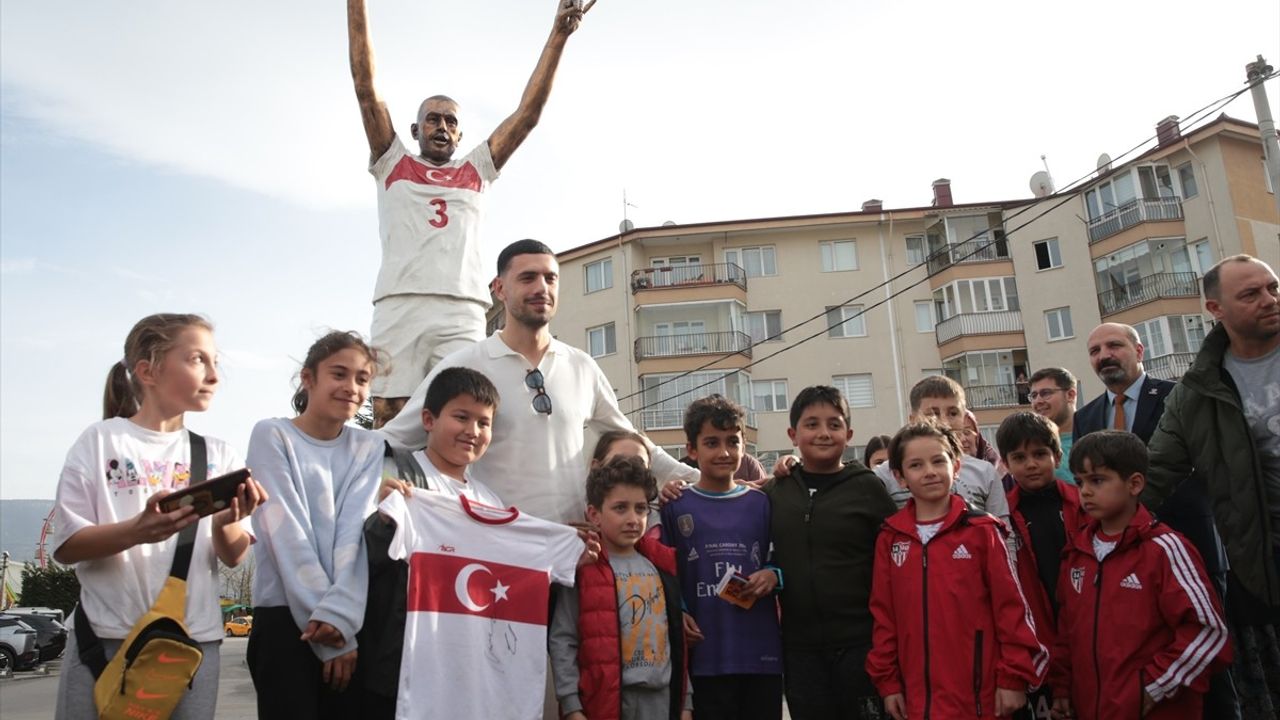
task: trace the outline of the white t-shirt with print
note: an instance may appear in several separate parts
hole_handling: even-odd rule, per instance
[[[400,493],[391,493],[378,508],[396,522],[396,532],[387,552],[392,559],[406,559],[409,565],[408,600],[396,716],[398,720],[437,718],[505,718],[511,720],[536,720],[542,717],[547,651],[547,629],[550,582],[573,586],[577,562],[584,548],[574,528],[538,519],[514,509],[500,509],[415,488],[407,501]]]
[[[187,431],[158,432],[145,429],[122,417],[97,422],[84,431],[69,451],[58,484],[55,502],[53,548],[59,548],[73,535],[84,528],[130,520],[145,509],[147,499],[161,489],[176,491],[188,486],[190,475],[190,443]],[[83,561],[73,565],[81,587],[81,601],[95,633],[105,639],[124,639],[138,619],[151,608],[170,572],[178,538],[177,533],[163,542],[137,545],[109,557]],[[187,580],[185,621],[192,639],[202,642],[215,641],[223,636],[216,557],[212,542],[212,519],[203,517],[199,523]],[[207,437],[208,479],[245,467],[242,458],[224,441]],[[248,517],[240,523],[246,532],[252,532]]]

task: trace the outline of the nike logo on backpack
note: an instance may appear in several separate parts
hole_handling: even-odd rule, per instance
[[[172,657],[163,652],[155,659],[160,663],[165,664],[180,663],[185,662],[185,658],[179,658]]]
[[[146,692],[143,688],[139,688],[135,693],[135,697],[139,700],[145,701],[164,698],[169,695],[166,693],[155,694]]]

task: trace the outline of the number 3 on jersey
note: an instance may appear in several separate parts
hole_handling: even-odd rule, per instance
[[[435,198],[430,200],[429,204],[435,208],[435,216],[428,219],[428,223],[433,227],[438,228],[443,228],[448,224],[449,220],[447,202],[441,198]]]

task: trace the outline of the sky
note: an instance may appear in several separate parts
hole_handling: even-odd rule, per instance
[[[374,187],[347,62],[344,3],[301,0],[178,3],[153,0],[6,2],[0,7],[0,498],[52,498],[67,448],[100,414],[103,381],[134,321],[152,312],[202,312],[215,322],[224,375],[210,411],[187,417],[188,426],[245,448],[254,421],[286,414],[299,361],[314,338],[329,328],[367,330],[379,257]],[[1034,3],[993,0],[981,3],[820,0],[797,4],[754,0],[599,0],[567,48],[543,119],[491,189],[483,238],[488,265],[509,241],[534,236],[560,251],[610,236],[625,213],[643,226],[853,210],[874,196],[891,208],[929,205],[932,180],[947,176],[959,203],[1030,197],[1028,180],[1045,157],[1059,187],[1092,171],[1101,152],[1117,156],[1152,135],[1157,120],[1184,115],[1244,86],[1244,65],[1260,53],[1280,67],[1280,5],[1271,0]],[[461,101],[464,150],[482,141],[515,106],[550,29],[556,3],[536,0],[443,3],[369,0],[379,88],[403,139],[421,98],[443,92]],[[1247,93],[1224,111],[1249,122],[1257,119]],[[1267,84],[1274,109],[1280,88]]]

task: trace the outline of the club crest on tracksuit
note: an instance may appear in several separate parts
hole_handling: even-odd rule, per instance
[[[1071,568],[1070,575],[1071,583],[1074,589],[1078,594],[1082,592],[1083,582],[1085,571],[1086,570],[1082,567]]]
[[[691,514],[683,514],[685,515],[678,516],[676,524],[679,531],[684,537],[690,537],[694,531],[694,519]]]
[[[910,546],[910,542],[906,541],[898,541],[893,544],[891,550],[891,557],[896,566],[901,567],[907,558]]]

